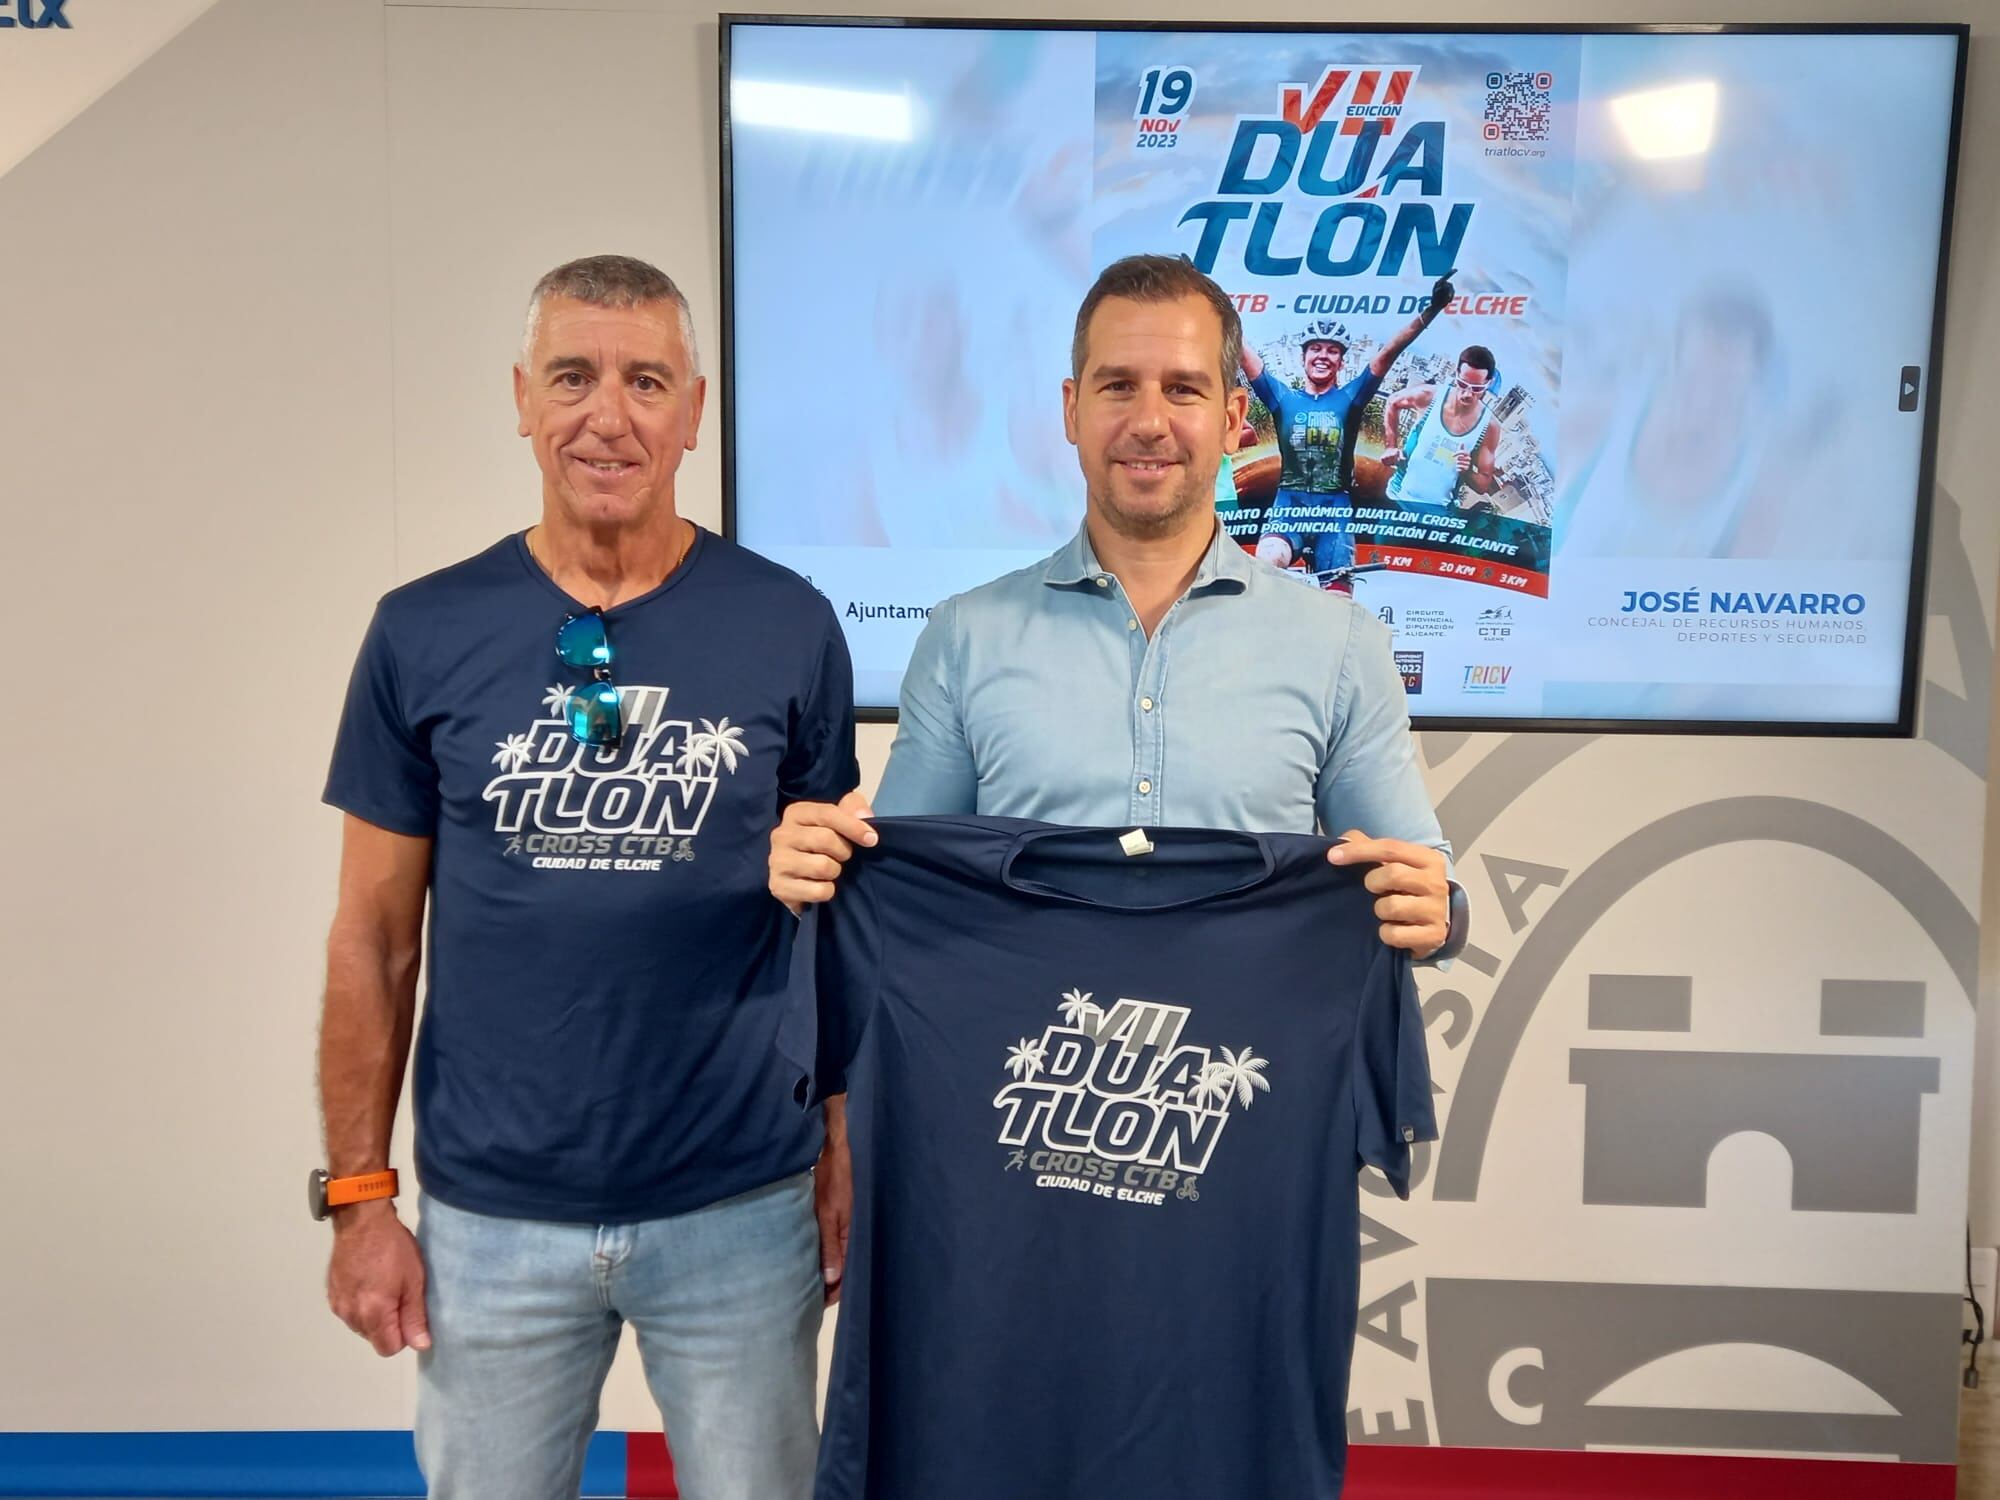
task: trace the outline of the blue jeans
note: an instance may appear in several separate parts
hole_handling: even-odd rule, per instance
[[[586,1447],[596,1425],[600,1394],[625,1322],[633,1324],[649,1387],[663,1418],[685,1500],[805,1500],[811,1493],[818,1436],[815,1415],[816,1359],[823,1290],[811,1176],[803,1174],[686,1214],[631,1225],[599,1226],[505,1219],[465,1212],[424,1196],[418,1234],[425,1261],[432,1349],[420,1355],[416,1437],[418,1460],[434,1500],[550,1500],[579,1494]]]

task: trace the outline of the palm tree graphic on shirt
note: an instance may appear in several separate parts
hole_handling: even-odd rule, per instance
[[[682,777],[713,775],[721,768],[733,773],[737,770],[739,757],[746,753],[742,726],[732,725],[725,715],[719,722],[700,719],[701,730],[690,733],[683,748],[677,769]]]
[[[1228,1069],[1218,1062],[1211,1062],[1203,1067],[1196,1080],[1190,1096],[1192,1103],[1199,1109],[1213,1108],[1226,1109],[1232,1086],[1223,1078]]]
[[[1245,1047],[1240,1055],[1225,1047],[1220,1049],[1222,1060],[1209,1063],[1201,1072],[1194,1093],[1196,1104],[1218,1103],[1225,1109],[1231,1094],[1245,1110],[1251,1105],[1256,1090],[1270,1091],[1270,1082],[1261,1074],[1269,1060],[1255,1056],[1253,1048]]]
[[[1104,1011],[1092,1002],[1092,993],[1073,988],[1064,993],[1058,1008],[1065,1022],[1080,1029],[1088,1030],[1091,1024],[1102,1019]]]
[[[554,716],[559,718],[565,715],[571,691],[569,687],[553,683],[545,692],[542,702],[544,707]]]
[[[528,760],[532,749],[531,735],[525,733],[509,734],[504,740],[496,741],[496,752],[492,758],[492,763],[501,766],[504,772],[511,773],[521,770]]]
[[[1045,1045],[1041,1040],[1023,1037],[1016,1045],[1009,1047],[1006,1068],[1018,1081],[1029,1081],[1041,1070],[1045,1059]]]

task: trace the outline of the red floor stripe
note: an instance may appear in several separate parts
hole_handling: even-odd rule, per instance
[[[1955,1500],[1956,1468],[1950,1465],[1665,1454],[1450,1448],[1357,1444],[1351,1448],[1344,1500],[1455,1500],[1475,1495],[1482,1500],[1795,1500]],[[627,1434],[627,1493],[631,1500],[679,1500],[672,1460],[662,1433]]]
[[[1954,1500],[1957,1468],[1951,1465],[1661,1454],[1353,1445],[1344,1500],[1454,1500],[1465,1495],[1487,1500],[1795,1500]]]
[[[627,1496],[632,1500],[680,1500],[671,1457],[664,1434],[632,1432],[627,1434]]]

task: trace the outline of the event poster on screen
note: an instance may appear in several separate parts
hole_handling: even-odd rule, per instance
[[[1137,251],[1186,255],[1231,297],[1264,379],[1213,494],[1224,535],[1303,587],[1343,591],[1390,626],[1412,713],[1422,719],[1893,724],[1901,700],[1955,55],[1949,36],[1172,32],[736,24],[730,32],[733,515],[738,538],[811,578],[843,620],[864,707],[892,707],[908,651],[939,600],[1049,555],[1081,522],[1085,485],[1060,419],[1075,308],[1099,268]],[[1444,310],[1382,370],[1379,359],[1446,279]],[[1834,108],[1862,79],[1879,130]]]

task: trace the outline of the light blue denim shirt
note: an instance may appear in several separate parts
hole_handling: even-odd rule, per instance
[[[1346,596],[1313,588],[1248,555],[1218,529],[1192,583],[1148,639],[1118,579],[1099,567],[1084,529],[1049,559],[947,600],[935,609],[914,650],[902,687],[900,726],[873,807],[877,814],[970,813],[1099,826],[1177,826],[1337,835],[1351,828],[1449,850],[1417,767],[1406,699],[1385,626]],[[1454,888],[1451,953],[1463,942],[1463,895]]]

